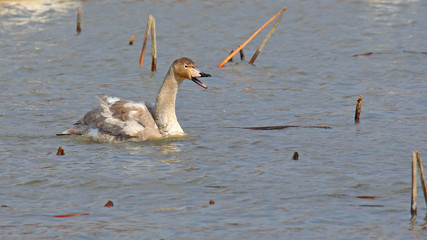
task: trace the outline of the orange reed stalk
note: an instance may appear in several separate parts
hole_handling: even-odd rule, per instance
[[[262,26],[254,33],[242,44],[235,50],[225,59],[218,65],[219,68],[224,66],[230,59],[242,49],[262,30],[271,22],[284,11],[287,9],[285,8],[283,8],[279,11]]]
[[[281,20],[285,12],[286,11],[282,11],[280,15],[271,29],[268,33],[259,47],[256,51],[255,53],[249,62],[250,64],[254,64],[253,63],[265,45],[271,36],[274,32],[277,26]]]
[[[152,15],[150,15],[147,24],[147,26],[144,38],[143,45],[141,52],[140,59],[140,64],[139,68],[141,69],[143,64],[144,57],[146,45],[147,40],[151,29],[152,21]]]

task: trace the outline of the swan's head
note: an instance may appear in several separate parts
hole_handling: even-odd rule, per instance
[[[207,87],[204,83],[197,79],[200,77],[211,77],[211,75],[200,71],[196,67],[194,63],[191,59],[184,57],[182,58],[176,59],[172,65],[174,69],[176,75],[177,75],[182,79],[187,79],[191,80],[200,86],[206,89],[207,89]]]

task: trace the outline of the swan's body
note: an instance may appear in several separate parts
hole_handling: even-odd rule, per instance
[[[199,71],[195,66],[193,61],[187,58],[181,58],[174,61],[165,77],[156,99],[156,103],[154,108],[143,102],[135,102],[106,96],[100,99],[100,105],[95,107],[90,111],[81,119],[74,124],[74,128],[66,131],[62,135],[81,135],[99,141],[119,141],[126,140],[141,141],[149,139],[155,139],[174,136],[181,136],[185,134],[178,122],[175,112],[175,105],[178,89],[183,80],[188,79],[193,81],[202,87],[207,88],[197,77],[207,77],[211,75]]]

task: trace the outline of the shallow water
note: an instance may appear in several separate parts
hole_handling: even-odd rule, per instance
[[[0,238],[9,239],[354,239],[426,239],[425,209],[420,193],[417,221],[410,221],[411,156],[414,148],[427,155],[427,80],[427,45],[426,2],[417,0],[347,1],[279,1],[46,1],[0,1],[0,133],[0,204],[8,206],[0,209]],[[166,71],[173,60],[183,55],[192,58],[200,69],[214,76],[203,81],[209,86],[207,91],[189,81],[183,83],[178,96],[177,113],[182,127],[190,136],[183,139],[146,142],[96,143],[77,138],[54,136],[68,128],[97,102],[96,96],[109,95],[141,101],[153,101]],[[253,66],[236,58],[224,68],[216,67],[228,54],[282,7],[288,7],[284,17]],[[150,13],[156,18],[158,54],[158,72],[151,73],[149,54],[141,71],[137,67],[147,18]],[[328,126],[332,129],[306,128],[288,128],[281,130],[257,131],[240,128],[272,125]],[[268,30],[264,30],[244,50],[249,60]],[[363,94],[361,124],[353,124],[355,102]],[[76,10],[82,6],[82,33],[75,35]],[[61,219],[53,216],[73,213],[90,213]],[[56,156],[58,146],[64,147],[66,155]],[[127,45],[132,34],[136,36],[134,46]],[[103,207],[108,200],[114,201],[114,208]],[[299,161],[292,160],[293,152],[299,152]],[[352,57],[365,52],[374,52],[368,56]],[[357,196],[374,196],[374,199],[364,199]]]

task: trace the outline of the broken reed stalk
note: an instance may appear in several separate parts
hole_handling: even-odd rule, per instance
[[[421,158],[419,151],[414,151],[416,156],[417,161],[420,175],[422,186],[423,191],[426,204],[427,207],[427,187],[424,172],[422,163]]]
[[[229,60],[231,58],[247,45],[253,38],[271,22],[279,15],[284,11],[287,9],[285,8],[283,8],[279,11],[262,26],[254,33],[242,44],[226,58],[218,65],[219,68],[224,66]]]
[[[415,151],[413,151],[412,162],[412,186],[411,205],[411,215],[416,217],[417,213],[416,199],[417,197],[417,183],[416,179],[417,169],[417,164],[416,155]]]
[[[133,35],[132,34],[130,41],[129,40],[129,45],[133,45],[134,40],[135,36]]]
[[[151,30],[152,32],[152,62],[151,71],[156,71],[157,61],[157,53],[156,36],[156,31],[155,22],[155,18],[150,15],[152,18]]]
[[[271,36],[274,32],[277,26],[281,20],[286,10],[285,8],[281,13],[280,15],[273,26],[268,33],[259,47],[249,62],[251,64],[253,63],[265,45]]]
[[[242,48],[240,51],[240,57],[243,62],[245,59],[244,53]],[[239,46],[240,48],[240,45]]]
[[[57,156],[64,155],[65,155],[65,151],[63,147],[59,147],[56,154]]]
[[[77,10],[77,25],[76,30],[78,34],[81,32],[81,8],[80,6]]]
[[[355,117],[355,119],[354,117],[356,123],[359,123],[360,121],[361,106],[362,102],[362,95],[359,95],[359,97],[356,104]]]
[[[299,158],[299,153],[298,152],[294,152],[292,159],[294,160],[298,160]]]
[[[231,57],[228,62],[233,62],[233,57]],[[230,54],[233,53],[234,49],[233,48],[230,52]]]
[[[146,44],[151,28],[152,19],[152,15],[150,15],[148,20],[145,34],[143,42],[143,44],[140,57],[140,64],[139,68],[141,69],[143,64],[144,56],[145,52]]]

